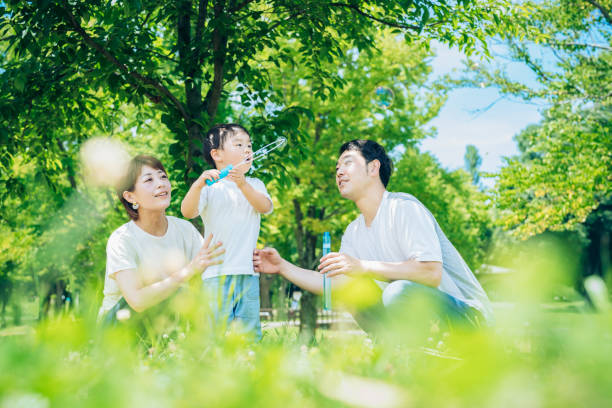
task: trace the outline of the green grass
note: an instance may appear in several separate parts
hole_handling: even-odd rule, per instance
[[[551,311],[546,308],[518,305],[497,310],[497,326],[479,331],[447,333],[430,326],[429,332],[414,333],[411,327],[391,327],[377,338],[340,330],[319,330],[315,343],[302,344],[296,327],[283,327],[266,330],[262,342],[255,344],[238,334],[216,335],[199,323],[195,312],[188,324],[159,331],[141,341],[135,340],[134,329],[129,326],[100,331],[93,322],[73,317],[48,321],[24,332],[17,328],[4,329],[0,338],[0,406],[64,407],[69,406],[101,407],[114,406],[240,407],[249,406],[284,407],[369,406],[384,407],[425,406],[512,406],[529,407],[552,406],[605,406],[612,396],[612,377],[608,374],[612,361],[612,315]]]

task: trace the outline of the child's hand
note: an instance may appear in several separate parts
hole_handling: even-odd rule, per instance
[[[220,171],[216,169],[211,169],[203,172],[196,182],[197,182],[199,186],[204,187],[206,184],[206,180],[215,181],[219,179]]]
[[[238,169],[232,169],[227,176],[229,180],[233,181],[239,188],[243,187],[246,183],[246,179],[244,173]]]

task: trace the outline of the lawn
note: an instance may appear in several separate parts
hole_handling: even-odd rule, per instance
[[[468,332],[446,332],[433,323],[428,332],[414,333],[407,327],[390,327],[375,338],[359,331],[342,329],[318,330],[315,342],[306,344],[300,339],[295,326],[269,325],[258,345],[234,332],[220,337],[192,319],[186,323],[138,340],[129,326],[99,331],[94,322],[72,316],[44,322],[29,330],[11,328],[0,331],[0,407],[111,406],[183,407],[306,406],[404,407],[409,406],[510,406],[514,407],[567,406],[605,406],[612,397],[612,380],[608,369],[612,363],[612,315],[577,312],[574,305],[563,311],[523,304],[505,305],[496,310],[497,322],[494,327]]]

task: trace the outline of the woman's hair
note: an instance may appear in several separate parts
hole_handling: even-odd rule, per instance
[[[128,191],[133,193],[136,182],[144,166],[148,166],[154,169],[162,171],[167,174],[166,170],[160,161],[154,157],[146,155],[138,155],[131,159],[126,173],[122,179],[116,191],[119,198],[129,216],[133,220],[137,220],[139,216],[138,210],[133,209],[132,204],[123,197],[123,192]]]

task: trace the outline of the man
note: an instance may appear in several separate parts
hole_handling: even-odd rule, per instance
[[[392,171],[392,163],[381,145],[371,140],[354,140],[341,145],[336,170],[336,182],[340,193],[343,197],[355,202],[361,213],[346,229],[342,239],[340,251],[323,256],[317,271],[302,269],[281,258],[275,249],[267,248],[254,251],[254,266],[256,271],[264,273],[278,273],[301,288],[319,294],[323,291],[322,272],[332,278],[332,288],[337,289],[346,284],[351,277],[372,276],[382,290],[381,299],[382,307],[388,309],[404,303],[417,295],[424,295],[438,307],[437,315],[445,320],[478,325],[482,321],[491,322],[492,316],[490,305],[486,294],[458,252],[446,237],[433,216],[416,198],[409,194],[388,192],[386,188]]]

